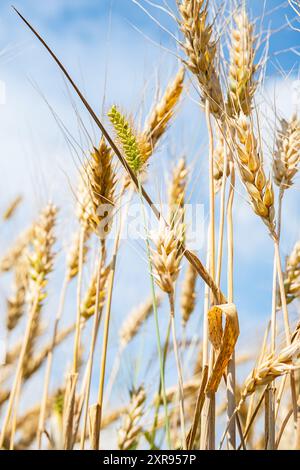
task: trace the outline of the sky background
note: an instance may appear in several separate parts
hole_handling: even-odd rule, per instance
[[[58,232],[66,248],[76,224],[74,214],[76,184],[80,162],[99,137],[97,131],[65,82],[56,66],[11,8],[11,1],[2,0],[0,4],[0,77],[6,88],[5,103],[0,106],[1,139],[0,144],[0,210],[4,210],[9,201],[17,194],[24,194],[24,201],[13,222],[0,226],[0,249],[4,251],[19,230],[25,227],[49,199],[60,205]],[[172,33],[176,34],[176,24],[168,15],[143,1],[141,3],[172,34],[167,33],[131,0],[52,0],[47,2],[24,0],[15,2],[15,6],[36,26],[70,71],[94,108],[107,121],[105,114],[113,102],[136,118],[145,117],[158,85],[163,88],[178,69],[177,50]],[[238,346],[241,351],[249,351],[261,336],[270,314],[273,255],[272,245],[265,227],[252,212],[247,202],[244,190],[238,186],[235,201],[235,297],[241,325],[241,335]],[[297,27],[294,13],[286,2],[250,0],[250,11],[264,32],[273,31],[269,42],[268,59],[264,87],[258,98],[262,111],[262,124],[265,130],[266,162],[270,159],[270,150],[273,146],[275,96],[276,100],[276,115],[289,117],[298,104],[298,46],[300,42],[300,33],[291,27]],[[207,144],[203,116],[190,83],[176,120],[169,132],[168,146],[164,140],[158,155],[154,155],[150,169],[151,177],[146,186],[156,202],[165,197],[161,189],[173,165],[182,155],[186,156],[192,171],[189,195],[193,203],[202,203],[207,214]],[[118,348],[117,331],[120,323],[133,307],[147,298],[150,288],[143,241],[123,241],[116,277],[116,288],[114,292],[109,365]],[[136,351],[147,352],[147,361],[156,363],[153,319],[144,326],[143,337],[125,351],[126,360],[121,380],[124,386],[115,392],[126,402],[128,398],[128,391],[135,379],[134,375]],[[299,236],[299,178],[288,192],[284,202],[282,257],[286,256]],[[60,249],[58,255],[58,269],[50,286],[49,302],[44,314],[45,324],[51,323],[57,303],[57,294],[64,269],[64,250]],[[199,301],[188,335],[192,336],[194,328],[200,328],[202,320],[203,286],[198,282]],[[64,320],[69,325],[75,317],[74,290],[70,289]],[[56,361],[56,372],[52,385],[58,384],[67,365],[66,361]],[[160,318],[162,331],[166,325],[167,308],[164,302]],[[4,298],[9,292],[6,281],[1,283],[1,293]],[[68,342],[59,349],[67,354],[71,349],[73,343]],[[150,367],[148,378],[157,377],[157,367]],[[145,371],[141,366],[137,375],[142,379]],[[87,134],[78,118],[77,110],[87,129]],[[204,262],[205,246],[198,253]],[[88,282],[90,270],[84,274],[84,283]],[[292,317],[296,319],[296,310],[291,308]],[[175,10],[173,1],[168,3]],[[40,382],[36,378],[38,391]]]

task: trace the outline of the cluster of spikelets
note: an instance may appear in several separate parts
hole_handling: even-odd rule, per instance
[[[287,302],[289,303],[300,296],[300,242],[298,241],[295,245],[291,253],[287,259],[286,264],[284,284],[285,288]]]
[[[112,215],[112,211],[114,204],[114,197],[116,181],[116,176],[112,161],[112,152],[105,142],[104,138],[102,138],[98,147],[91,152],[90,158],[85,162],[84,167],[81,173],[81,180],[78,193],[78,217],[84,227],[88,230],[95,232],[104,239],[108,233],[111,225]]]
[[[173,229],[166,227],[161,223],[161,229],[152,235],[152,239],[154,247],[152,250],[151,258],[153,269],[153,275],[157,284],[164,293],[171,294],[174,290],[174,284],[178,277],[180,269],[180,262],[182,258],[182,253],[180,244],[183,232],[182,224]]]
[[[141,433],[141,429],[140,421],[143,415],[144,411],[144,406],[146,398],[144,387],[140,386],[138,389],[131,392],[131,396],[130,403],[123,417],[122,424],[118,432],[118,448],[121,450],[128,450],[136,448]]]
[[[245,115],[249,115],[251,111],[251,102],[257,86],[255,79],[255,74],[258,66],[254,64],[255,52],[255,42],[253,30],[253,25],[248,19],[245,9],[242,9],[242,11],[234,16],[233,20],[236,25],[232,28],[231,35],[230,62],[229,70],[228,85],[229,89],[228,93],[227,114],[231,116],[239,115],[242,111]]]
[[[230,173],[229,162],[229,156],[225,159],[225,152],[229,150],[228,146],[226,145],[225,138],[217,126],[216,128],[216,141],[214,149],[213,163],[214,192],[217,193],[221,189],[224,172],[225,169],[227,177]],[[225,161],[227,161],[226,166],[226,171],[225,168]]]
[[[136,336],[140,329],[140,328],[146,321],[153,311],[153,301],[152,297],[151,297],[134,309],[124,321],[120,328],[119,334],[120,342],[121,346],[124,347]],[[161,302],[161,297],[157,295],[155,301],[157,309]]]
[[[257,140],[254,134],[253,124],[245,115],[241,114],[236,124],[236,130],[238,138],[236,149],[236,156],[242,180],[245,186],[249,196],[251,204],[255,213],[260,216],[269,229],[270,233],[274,233],[274,217],[275,213],[274,206],[274,195],[273,186],[271,180],[266,178],[262,160],[258,146]]]
[[[182,0],[179,5],[180,21],[179,19],[180,27],[185,39],[183,46],[187,58],[184,62],[188,68],[198,79],[204,100],[208,99],[210,103],[210,108],[215,116],[220,117],[223,111],[223,100],[219,76],[217,69],[216,60],[217,46],[216,41],[212,39],[213,29],[212,24],[208,24],[208,2],[205,0]]]
[[[108,267],[102,269],[100,274],[99,285],[98,302],[98,306],[96,306],[97,288],[98,276],[97,269],[94,273],[91,279],[90,284],[84,297],[82,301],[81,308],[81,313],[82,317],[86,319],[94,315],[97,310],[98,312],[100,308],[103,307],[106,296],[106,290],[108,277],[110,270],[110,266],[106,266]]]
[[[274,154],[273,165],[274,182],[283,190],[288,188],[293,184],[293,180],[298,170],[298,166],[300,159],[300,122],[296,114],[294,115],[290,121],[282,119],[280,123],[280,128],[277,132],[276,147]]]
[[[6,318],[6,327],[8,331],[13,330],[17,325],[19,321],[22,317],[24,313],[26,302],[26,294],[29,280],[28,275],[28,261],[27,257],[23,255],[16,263],[14,270],[14,275],[13,290],[12,294],[8,297],[7,301]]]
[[[152,109],[149,116],[146,121],[143,131],[139,132],[135,130],[134,124],[114,105],[108,112],[108,116],[114,129],[117,139],[120,144],[127,163],[133,172],[137,174],[144,170],[147,162],[154,151],[159,141],[165,132],[174,112],[183,90],[184,74],[184,69],[180,69],[173,80],[169,83],[163,95],[155,104]]]
[[[76,233],[73,238],[70,249],[68,253],[67,260],[67,279],[70,280],[74,278],[78,275],[79,269],[79,265],[81,238],[80,233]],[[86,262],[89,248],[88,248],[87,244],[90,234],[88,230],[83,233],[82,259],[83,264]]]
[[[258,387],[267,385],[274,381],[276,378],[286,374],[300,366],[298,361],[300,352],[300,347],[299,338],[290,345],[282,349],[277,355],[271,354],[256,367],[253,370],[246,380],[243,387],[239,407],[247,396],[253,394]]]
[[[31,242],[32,248],[28,255],[29,269],[29,292],[33,302],[38,301],[39,304],[45,298],[45,289],[48,276],[52,270],[54,257],[53,250],[53,246],[55,241],[54,232],[54,228],[56,220],[57,210],[55,206],[50,203],[42,212],[40,218],[34,227],[33,233],[33,237]]]

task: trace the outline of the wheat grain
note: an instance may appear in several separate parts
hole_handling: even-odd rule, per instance
[[[120,328],[119,332],[120,342],[122,347],[125,347],[138,333],[142,325],[148,318],[152,314],[153,310],[153,301],[152,296],[132,311],[129,315],[124,321]],[[156,306],[159,307],[161,300],[161,296],[156,296]]]
[[[22,317],[24,313],[26,301],[26,295],[28,284],[28,265],[26,256],[22,256],[16,263],[14,270],[14,279],[13,292],[11,296],[7,299],[6,322],[6,327],[8,331],[13,330],[17,325]]]
[[[176,227],[176,230],[165,227],[164,229],[162,226],[157,234],[152,234],[152,240],[156,248],[151,250],[151,257],[153,268],[153,275],[158,286],[165,292],[169,294],[173,293],[174,288],[174,284],[179,274],[181,257],[182,259],[182,254],[179,250],[179,243],[180,237],[177,233],[182,234],[182,230],[181,227]]]
[[[213,27],[208,21],[208,2],[205,0],[183,0],[179,3],[180,23],[180,28],[185,38],[183,46],[187,58],[184,62],[191,72],[196,75],[202,92],[202,96],[204,100],[208,99],[210,104],[210,109],[216,117],[221,117],[223,108],[223,100],[220,82],[216,67],[216,58],[217,46],[216,42],[212,39]]]
[[[140,421],[143,415],[144,410],[144,406],[146,398],[145,392],[142,386],[137,389],[131,392],[131,396],[130,403],[126,412],[123,419],[122,425],[118,432],[118,448],[121,450],[128,450],[136,448],[141,432],[142,428],[140,424]]]
[[[214,189],[215,195],[221,189],[224,171],[225,153],[229,149],[226,149],[226,143],[223,135],[217,126],[216,131],[216,144],[214,148],[213,161],[213,171],[214,185]],[[230,173],[229,158],[227,158],[226,172],[226,176],[229,176]]]
[[[255,73],[258,67],[254,64],[255,54],[255,48],[254,27],[247,17],[246,9],[243,7],[239,13],[235,14],[233,19],[234,23],[231,33],[230,54],[229,77],[229,87],[227,109],[227,114],[231,116],[238,116],[241,112],[245,115],[250,115],[252,106],[252,100],[258,84],[255,80]]]
[[[294,247],[286,262],[286,268],[284,276],[284,283],[286,295],[287,303],[291,302],[296,298],[300,296],[300,242],[297,242]]]
[[[12,218],[23,199],[24,198],[20,195],[19,195],[15,197],[8,206],[2,216],[3,221],[7,221]]]
[[[142,169],[147,158],[146,154],[144,152],[143,146],[139,140],[137,133],[133,130],[133,125],[131,125],[126,117],[120,112],[116,106],[112,106],[112,107],[108,113],[108,115],[116,133],[117,138],[121,144],[127,163],[134,173],[139,173]]]
[[[237,143],[237,160],[242,180],[248,193],[251,205],[255,213],[260,216],[269,229],[270,233],[274,235],[275,226],[274,225],[274,194],[272,182],[266,178],[264,170],[263,163],[258,147],[258,143],[253,131],[253,124],[242,112],[240,116],[235,122],[238,140]]]
[[[104,305],[106,294],[106,286],[110,270],[110,266],[106,266],[108,267],[102,269],[100,277],[99,296],[99,302],[97,308],[95,304],[96,302],[97,284],[97,277],[98,279],[97,271],[93,273],[90,283],[83,300],[81,306],[81,316],[86,319],[87,319],[94,315],[95,311],[99,311],[100,307]]]
[[[0,260],[0,272],[8,272],[14,267],[18,260],[24,252],[25,248],[27,247],[29,243],[32,238],[34,230],[34,223],[30,227],[20,234],[6,253]]]
[[[273,162],[273,170],[274,180],[277,185],[284,190],[290,187],[293,183],[293,179],[297,173],[300,160],[300,122],[296,115],[294,115],[289,122],[282,118],[280,123],[280,127],[277,132],[276,145]]]
[[[67,257],[67,271],[66,275],[68,280],[70,280],[77,276],[79,271],[79,262],[80,248],[81,236],[77,233],[74,237],[71,246],[70,250]],[[84,231],[83,250],[83,263],[87,262],[86,261],[89,248],[88,249],[87,242],[89,238],[90,231]]]
[[[277,355],[271,354],[255,368],[246,380],[243,386],[241,394],[241,399],[237,409],[239,409],[242,403],[247,396],[253,394],[259,386],[267,385],[272,382],[277,378],[288,373],[296,367],[300,367],[295,362],[300,353],[300,345],[299,341],[294,341],[293,343],[280,351]]]
[[[183,90],[184,74],[184,68],[181,68],[178,72],[173,80],[169,83],[163,96],[155,105],[146,121],[143,132],[140,137],[141,142],[144,150],[143,151],[145,155],[145,161],[147,161],[152,154],[159,140],[166,131],[168,124],[172,117]]]
[[[184,158],[181,158],[176,166],[174,167],[172,177],[168,189],[168,206],[169,212],[168,217],[169,225],[172,227],[176,227],[177,224],[183,224],[184,220],[184,210],[185,198],[187,182],[188,171],[186,167],[186,162]]]
[[[197,273],[193,266],[189,264],[187,267],[184,280],[182,284],[181,295],[181,301],[182,321],[182,325],[186,325],[189,319],[195,308],[196,298],[196,289]]]

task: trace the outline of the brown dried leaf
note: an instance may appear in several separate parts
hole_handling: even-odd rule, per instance
[[[224,372],[232,355],[239,333],[239,325],[237,312],[235,304],[231,303],[232,304],[224,304],[213,307],[208,313],[209,337],[217,354],[216,360],[207,385],[206,392],[208,393],[212,393],[216,392]],[[222,319],[222,315],[225,314],[226,319],[225,323],[225,327],[223,330]]]

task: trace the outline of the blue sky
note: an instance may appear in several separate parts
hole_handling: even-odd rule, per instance
[[[63,206],[59,216],[59,229],[66,247],[69,241],[71,230],[74,226],[74,198],[79,160],[83,157],[82,148],[88,153],[90,142],[78,122],[72,100],[74,96],[69,92],[56,66],[11,9],[11,1],[2,0],[0,4],[0,48],[5,52],[0,59],[0,79],[6,83],[6,104],[0,107],[1,208],[20,190],[25,196],[25,203],[17,215],[15,223],[3,228],[0,235],[0,249],[4,250],[18,229],[26,226],[28,220],[50,199]],[[135,116],[141,108],[147,112],[158,82],[163,87],[178,68],[178,61],[165,48],[176,50],[173,40],[130,0],[53,0],[45,2],[34,0],[15,1],[15,5],[35,25],[54,48],[86,94],[96,110],[100,112],[105,94],[104,110],[115,101]],[[235,268],[236,297],[241,323],[240,349],[247,350],[261,333],[271,309],[272,246],[264,226],[253,214],[247,203],[244,190],[238,187],[236,196],[235,217],[235,235],[236,245]],[[151,164],[152,184],[147,186],[155,201],[159,200],[161,188],[174,160],[185,153],[193,169],[192,179],[199,181],[192,195],[192,201],[206,203],[205,183],[206,179],[206,138],[203,115],[189,93],[185,98],[176,121],[170,130],[170,145],[163,144],[161,150]],[[271,109],[276,95],[278,113],[288,117],[294,104],[293,87],[297,78],[299,59],[293,51],[280,52],[299,45],[300,34],[285,23],[296,16],[287,5],[279,9],[281,0],[266,1],[263,28],[275,31],[270,40],[270,63],[262,96],[269,101],[264,114],[273,123],[274,115]],[[149,282],[144,258],[145,254],[142,241],[122,245],[122,258],[117,271],[117,287],[114,298],[111,337],[112,348],[117,349],[117,327],[132,307],[149,295]],[[283,225],[282,256],[288,254],[293,244],[299,237],[299,179],[286,197]],[[64,252],[59,252],[59,271],[50,290],[50,303],[45,316],[46,321],[57,302],[55,294],[62,275]],[[153,322],[145,326],[143,337],[150,350],[155,353]],[[203,287],[199,285],[199,302],[192,324],[194,328],[199,328],[201,321]],[[75,101],[91,138],[97,140],[98,134],[79,104]],[[174,23],[164,14],[148,6],[149,10],[167,27],[174,31]],[[261,18],[263,7],[262,0],[250,0],[254,17]],[[50,110],[55,112],[72,137],[72,148]],[[66,323],[72,322],[72,290],[69,296]],[[135,349],[129,349],[126,353],[130,370]],[[166,311],[164,307],[160,321],[165,325]],[[58,371],[65,370],[66,365],[63,361],[58,367]],[[126,379],[126,386],[130,386],[132,376]],[[200,250],[201,258],[205,259],[204,250]],[[67,344],[63,350],[67,353],[70,348]],[[110,9],[112,21],[109,27]],[[8,286],[2,286],[4,293]],[[142,346],[135,343],[134,348]]]

